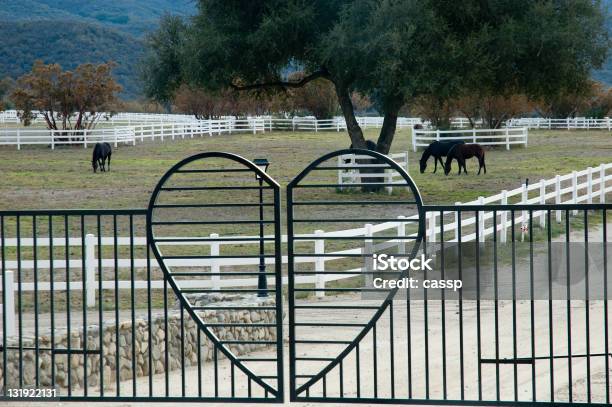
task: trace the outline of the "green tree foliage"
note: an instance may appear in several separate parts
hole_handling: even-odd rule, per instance
[[[599,1],[586,0],[467,0],[460,2],[452,0],[273,0],[253,2],[233,0],[200,0],[198,15],[186,22],[167,18],[156,35],[149,39],[150,50],[144,74],[148,94],[161,100],[168,98],[182,82],[213,89],[231,86],[238,90],[297,89],[318,78],[332,82],[353,146],[365,148],[365,139],[355,117],[351,94],[355,90],[370,96],[377,109],[384,114],[384,122],[377,141],[377,151],[389,152],[395,131],[398,113],[406,101],[426,96],[445,103],[453,97],[478,91],[496,94],[501,90],[541,97],[584,85],[591,72],[605,61],[610,45],[605,24],[605,13]],[[306,76],[297,81],[286,79],[286,67],[293,65],[303,67]]]

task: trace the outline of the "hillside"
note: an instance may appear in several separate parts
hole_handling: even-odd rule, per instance
[[[88,23],[98,23],[139,37],[155,28],[160,17],[166,13],[181,15],[192,15],[195,11],[196,0],[91,0],[87,1],[77,0],[21,0],[17,2],[1,2],[0,15],[0,21],[11,22],[41,20],[72,20]]]
[[[15,78],[30,70],[34,60],[41,59],[47,63],[58,62],[64,69],[71,69],[83,62],[101,63],[111,60],[119,63],[113,74],[124,88],[123,97],[130,98],[137,96],[140,92],[138,81],[137,62],[143,53],[143,44],[142,40],[128,34],[96,24],[79,22],[74,20],[60,20],[58,21],[40,21],[20,22],[8,24],[0,22],[0,38],[4,39],[0,52],[0,77],[10,76]]]
[[[115,71],[115,76],[124,88],[123,97],[129,99],[137,97],[141,94],[137,63],[143,52],[143,39],[146,34],[156,28],[160,17],[167,13],[182,15],[195,14],[196,0],[90,0],[86,2],[81,0],[21,0],[17,2],[0,1],[0,36],[2,43],[0,50],[0,79],[9,76],[15,78],[30,70],[34,60],[41,59],[46,62],[57,62],[67,69],[73,68],[79,64],[89,62],[97,63],[112,60],[119,64]]]

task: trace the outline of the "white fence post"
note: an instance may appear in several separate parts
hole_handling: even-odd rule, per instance
[[[213,258],[211,261],[211,275],[212,289],[216,290],[220,289],[220,266],[217,260]],[[211,241],[210,246],[210,255],[214,257],[219,255],[219,249],[220,245],[218,241]],[[211,239],[218,239],[220,234],[213,233],[209,235]]]
[[[373,276],[372,272],[374,271],[373,256],[373,239],[370,238],[373,236],[372,228],[372,224],[365,224],[365,237],[370,239],[364,239],[364,271],[366,272],[365,277],[366,286],[370,286],[373,280]]]
[[[402,255],[406,253],[406,234],[405,225],[406,225],[403,221],[406,217],[402,215],[400,215],[397,217],[398,219],[397,235],[398,237],[398,254]]]
[[[13,271],[7,270],[6,269],[5,274],[6,281],[5,279],[4,286],[5,290],[4,295],[3,313],[5,314],[6,318],[6,337],[14,336],[16,333],[15,303],[14,295],[15,289],[14,275]]]
[[[510,150],[510,143],[509,134],[509,130],[506,126],[505,132],[506,138],[506,149],[509,150]]]
[[[51,133],[51,149],[54,150],[55,143],[54,142],[54,134],[52,130]]]
[[[572,171],[572,203],[576,204],[578,200],[577,178],[577,173],[576,171]],[[572,212],[574,216],[579,212],[575,210]]]
[[[433,212],[429,212],[429,235],[426,240],[427,240],[432,243],[436,241],[436,222],[435,217],[436,219],[436,214]]]
[[[84,128],[83,135],[84,148],[87,148],[87,130],[85,129]]]
[[[473,143],[477,143],[476,129],[474,128],[473,127],[472,132]]]
[[[96,245],[94,234],[87,234],[85,237],[85,277],[84,288],[86,291],[86,302],[88,307],[93,307],[96,303],[95,273],[96,271],[95,244]],[[102,278],[102,270],[100,270],[100,278]]]
[[[599,188],[600,198],[600,203],[605,203],[605,199],[606,195],[605,191],[606,189],[606,173],[605,169],[606,169],[604,164],[601,164],[600,167],[600,181],[599,179],[600,184]]]
[[[325,274],[318,274],[325,271],[325,257],[315,257],[315,271],[317,272],[316,277],[315,288],[319,290],[325,288]],[[325,253],[325,241],[323,238],[324,230],[317,230],[313,233],[319,238],[314,241],[314,249],[315,255],[321,255]],[[325,297],[325,291],[316,291],[316,297]]]
[[[454,240],[458,242],[459,242],[459,229],[460,227],[459,222],[460,224],[459,215],[460,211],[455,211],[455,233]],[[457,206],[461,205],[461,202],[455,202],[455,206]]]
[[[555,204],[560,204],[561,202],[561,189],[560,176],[556,174],[555,181]],[[556,222],[559,223],[561,222],[561,211],[557,209],[556,214]]]
[[[388,184],[392,184],[393,178],[393,172],[388,170],[385,170],[385,173],[384,182]],[[393,191],[393,189],[392,185],[388,185],[386,188],[389,196],[390,195],[391,195]]]
[[[440,139],[440,131],[438,128],[436,131],[436,140],[439,141]]]
[[[17,149],[20,150],[20,130],[18,127],[17,132]]]
[[[593,183],[592,181],[593,177],[593,168],[588,166],[587,171],[587,203],[591,204],[592,203]]]
[[[541,178],[540,183],[540,199],[539,203],[541,204],[545,204],[546,202],[546,189],[545,180]],[[545,210],[541,210],[540,213],[540,219],[539,223],[541,228],[544,228],[546,224],[545,216],[546,212]]]
[[[500,242],[502,243],[506,243],[507,239],[507,218],[508,212],[505,210],[501,212],[501,225]],[[501,193],[502,197],[501,198],[501,204],[503,205],[508,205],[507,190],[502,190]]]
[[[417,135],[416,134],[416,130],[414,126],[413,124],[411,133],[412,135],[412,139],[413,151],[416,152],[417,150],[417,146],[416,139]]]
[[[485,218],[486,212],[483,211],[481,216],[479,216],[478,233],[480,241],[480,242],[484,242],[485,240]],[[480,196],[478,198],[478,205],[483,207],[484,203],[484,197]]]

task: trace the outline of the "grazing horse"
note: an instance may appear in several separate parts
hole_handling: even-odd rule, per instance
[[[435,165],[433,173],[436,173],[438,161],[443,168],[444,164],[441,157],[446,157],[448,153],[451,148],[458,144],[464,144],[464,141],[460,140],[453,140],[451,141],[436,141],[430,144],[424,151],[420,160],[420,172],[424,173],[427,166],[427,162],[430,156],[433,156]]]
[[[484,169],[484,173],[486,174],[485,156],[485,150],[478,144],[460,144],[455,146],[448,152],[444,170],[445,175],[449,174],[451,170],[451,164],[453,159],[457,160],[459,167],[458,175],[461,174],[461,169],[463,168],[464,173],[467,174],[466,164],[466,160],[473,157],[477,158],[479,162],[479,166],[478,175],[480,175],[481,169]]]
[[[96,172],[98,167],[100,168],[102,172],[106,172],[106,167],[110,172],[110,166],[112,151],[110,144],[106,142],[101,143],[96,143],[93,150],[92,165],[94,173]],[[108,167],[105,166],[106,160]]]

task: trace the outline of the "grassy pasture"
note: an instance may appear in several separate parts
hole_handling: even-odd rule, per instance
[[[203,151],[226,151],[240,154],[247,158],[266,157],[271,161],[269,172],[283,187],[310,162],[325,153],[348,146],[349,142],[346,133],[326,132],[274,132],[255,135],[249,134],[216,136],[184,140],[138,144],[134,146],[121,146],[113,153],[112,172],[104,174],[93,174],[91,168],[91,149],[68,147],[51,151],[47,148],[28,146],[19,151],[7,146],[0,147],[0,209],[121,208],[140,208],[146,206],[151,191],[163,173],[181,158]],[[410,172],[427,204],[453,203],[498,193],[503,189],[517,188],[527,177],[532,182],[607,162],[612,158],[612,133],[605,131],[531,131],[528,148],[517,147],[509,151],[501,148],[489,149],[487,153],[487,175],[475,176],[476,160],[468,162],[469,176],[444,175],[441,171],[431,175],[433,159],[425,175],[418,172],[418,159],[421,154],[410,151]],[[409,130],[401,130],[396,136],[393,151],[405,151],[411,148]],[[370,138],[377,137],[374,129],[365,133]]]

